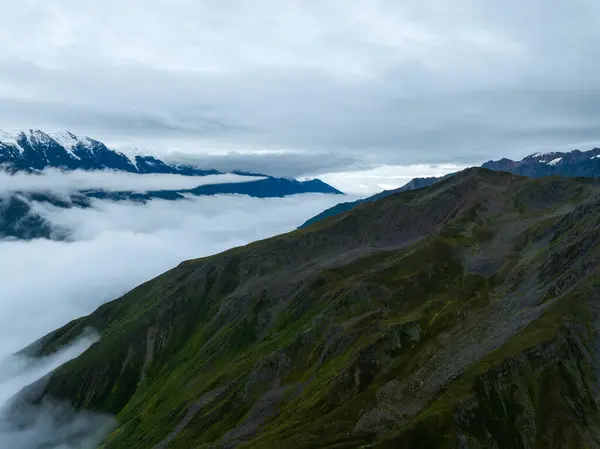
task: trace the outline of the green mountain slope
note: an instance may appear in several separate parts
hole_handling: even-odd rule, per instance
[[[46,398],[70,400],[78,408],[115,413],[120,425],[106,440],[103,448],[215,448],[219,447],[288,448],[567,448],[600,447],[598,396],[600,273],[600,183],[594,179],[554,178],[530,179],[483,169],[469,169],[432,186],[369,202],[310,227],[205,258],[187,261],[90,314],[61,328],[25,350],[31,354],[49,354],[75,338],[88,326],[100,330],[103,340],[23,394],[22,400],[36,403]]]
[[[392,190],[386,190],[366,198],[353,201],[340,203],[320,213],[303,223],[299,228],[305,228],[314,224],[326,218],[334,216],[348,211],[360,204],[364,202],[370,202],[375,201],[396,193],[422,188],[433,184],[452,175],[447,175],[444,177],[414,178],[402,187]]]

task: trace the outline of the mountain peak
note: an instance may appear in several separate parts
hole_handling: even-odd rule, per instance
[[[67,130],[55,133],[48,133],[35,129],[26,130],[0,130],[0,166],[13,173],[21,171],[28,172],[39,171],[49,168],[56,168],[62,170],[111,170],[139,174],[174,174],[186,176],[201,176],[223,174],[215,169],[205,169],[191,165],[166,163],[158,157],[137,149],[128,155],[110,148],[101,142],[88,137],[81,137]],[[284,180],[269,177],[270,181],[251,188],[255,190],[256,197],[281,196],[296,193],[316,192],[325,193],[341,193],[331,186],[320,181],[303,182]],[[255,174],[239,171],[235,173],[242,176],[258,176]]]
[[[10,171],[23,171],[42,170],[46,168],[57,168],[65,170],[102,170],[107,169],[137,173],[178,173],[178,170],[149,155],[142,156],[138,153],[135,157],[130,158],[118,151],[109,148],[101,142],[86,136],[81,137],[68,130],[54,133],[49,133],[36,129],[25,130],[6,130],[0,131],[0,164],[7,166]],[[207,174],[203,171],[187,169],[185,174],[193,176]],[[141,167],[139,157],[146,163]]]
[[[52,143],[53,141],[52,137],[44,132],[40,130],[36,129],[30,129],[24,133],[25,137],[30,144],[40,144],[47,145]]]
[[[514,161],[507,159],[487,162],[482,166],[493,170],[506,171],[525,176],[536,177],[553,175],[572,176],[595,177],[600,177],[600,168],[597,156],[600,155],[600,149],[596,148],[588,151],[575,150],[567,152],[550,152],[544,153],[538,152],[527,156],[519,161]]]
[[[51,134],[52,138],[64,147],[71,149],[78,144],[81,140],[78,136],[67,130],[60,132]]]
[[[88,137],[81,138],[66,129],[65,131],[51,134],[51,138],[64,148],[64,149],[74,157],[80,160],[80,157],[73,150],[79,145],[88,146],[92,140]]]

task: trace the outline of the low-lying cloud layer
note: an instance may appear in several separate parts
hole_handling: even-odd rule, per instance
[[[99,339],[99,335],[92,329],[88,329],[73,344],[52,355],[39,359],[30,358],[24,355],[13,355],[1,359],[0,372],[0,447],[18,449],[94,449],[116,424],[115,419],[108,415],[91,412],[76,412],[68,403],[45,400],[39,407],[20,401],[22,394],[33,394],[44,386],[44,376],[67,361],[78,356]],[[22,393],[17,396],[13,396],[18,392]]]
[[[306,219],[347,198],[334,195],[307,194],[280,198],[259,199],[240,195],[225,195],[198,197],[177,201],[154,200],[144,204],[125,201],[119,202],[92,200],[92,208],[59,208],[43,203],[30,203],[33,209],[54,224],[70,229],[73,242],[60,242],[41,239],[30,241],[0,241],[0,282],[3,292],[0,302],[0,356],[7,355],[72,318],[88,313],[103,302],[114,298],[144,281],[165,271],[185,259],[204,256],[276,234],[292,230]]]
[[[70,320],[89,313],[104,302],[115,298],[141,283],[165,271],[186,259],[208,255],[276,234],[292,230],[308,218],[340,201],[354,198],[320,194],[306,194],[283,198],[261,199],[238,195],[195,197],[178,201],[151,200],[146,204],[92,200],[92,208],[75,208],[65,209],[34,202],[30,203],[33,209],[54,224],[70,229],[72,241],[62,242],[45,240],[21,241],[0,240],[0,283],[2,290],[0,303],[0,405],[25,386],[84,350],[94,339],[87,338],[54,357],[36,362],[11,355],[48,332],[65,324]],[[76,414],[65,404],[45,404],[41,414],[39,410],[26,412],[29,424],[25,429],[17,430],[0,415],[0,446],[28,449],[34,447],[63,448],[57,436],[86,434],[86,430],[110,425],[111,420],[106,417],[88,414]],[[62,434],[51,433],[60,427]]]
[[[0,170],[0,195],[12,192],[30,192],[51,191],[55,193],[65,193],[82,190],[128,191],[141,192],[161,190],[176,190],[191,189],[201,185],[246,182],[264,179],[259,177],[242,176],[230,173],[219,175],[195,176],[188,176],[168,174],[148,174],[142,175],[117,171],[84,171],[78,170],[66,172],[54,169],[47,169],[39,174],[32,174],[21,172],[13,174]]]

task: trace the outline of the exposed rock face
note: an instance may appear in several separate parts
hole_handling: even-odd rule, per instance
[[[42,387],[21,400],[31,402],[52,398],[72,403],[76,408],[115,413],[120,427],[106,439],[104,448],[280,447],[477,448],[600,447],[598,403],[600,266],[600,182],[593,179],[545,178],[535,180],[482,169],[469,169],[426,189],[398,193],[362,205],[310,227],[210,257],[187,261],[86,316],[52,333],[25,351],[39,355],[52,353],[91,326],[103,334],[102,340],[76,359],[53,372]]]

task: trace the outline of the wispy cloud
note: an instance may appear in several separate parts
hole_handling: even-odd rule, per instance
[[[21,400],[26,389],[30,392],[44,387],[44,377],[62,364],[80,355],[95,342],[99,340],[99,336],[93,329],[89,329],[70,345],[49,356],[41,358],[32,358],[25,355],[17,354],[0,358],[0,447],[7,447],[19,449],[78,449],[95,447],[116,424],[114,417],[104,414],[85,411],[77,411],[67,403],[54,400],[45,400],[39,407]]]
[[[0,194],[6,194],[12,192],[30,192],[51,191],[55,193],[66,193],[81,190],[129,191],[140,192],[159,190],[177,190],[190,189],[201,185],[246,182],[258,180],[264,178],[243,176],[232,174],[197,176],[187,176],[167,174],[149,174],[141,175],[116,171],[71,171],[65,172],[53,169],[48,169],[38,174],[32,174],[21,172],[12,175],[0,169]]]

